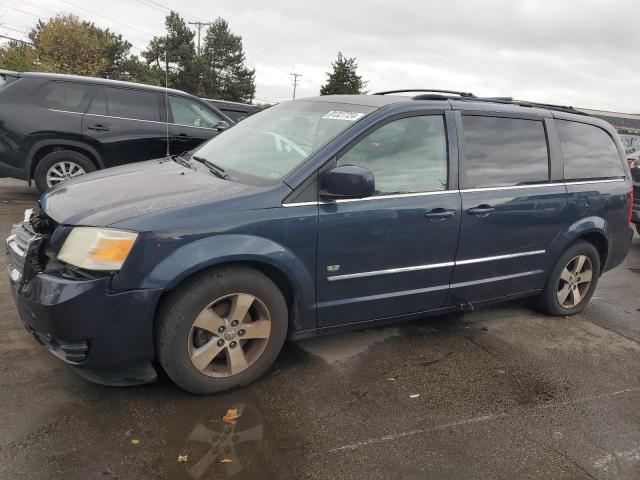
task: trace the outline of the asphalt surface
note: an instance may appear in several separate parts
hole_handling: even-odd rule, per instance
[[[593,300],[583,314],[572,318],[552,318],[537,314],[528,301],[518,301],[459,315],[450,315],[288,344],[266,377],[244,390],[210,397],[198,397],[182,392],[165,377],[153,385],[130,388],[108,388],[91,384],[53,358],[24,330],[11,301],[7,277],[0,274],[0,479],[300,479],[442,479],[446,478],[547,479],[640,479],[640,240],[637,236],[625,263],[602,278]],[[4,237],[38,196],[21,181],[0,180],[0,234]],[[240,417],[233,426],[221,421],[226,411],[237,407]],[[187,462],[178,462],[178,455],[187,455]]]

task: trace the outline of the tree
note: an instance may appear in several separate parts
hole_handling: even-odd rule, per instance
[[[218,17],[209,27],[206,33],[202,55],[200,60],[202,75],[201,95],[218,99],[235,101],[252,102],[255,92],[255,70],[247,68],[244,63],[246,59],[243,49],[241,36],[231,33],[227,21]]]
[[[320,95],[345,94],[360,94],[367,93],[363,90],[366,86],[367,82],[363,80],[361,76],[357,75],[357,69],[358,65],[355,58],[347,58],[343,57],[342,53],[338,52],[337,60],[332,63],[333,72],[327,72],[328,79],[326,84],[321,86]]]
[[[168,83],[172,87],[192,92],[196,91],[199,82],[198,75],[198,61],[195,49],[194,40],[195,35],[189,28],[186,22],[176,13],[172,11],[165,19],[167,35],[159,37],[154,37],[149,44],[148,49],[143,53],[148,65],[154,65],[153,72],[162,76],[162,81],[164,85],[164,76],[167,71]]]
[[[26,43],[16,42],[10,42],[7,46],[0,48],[0,69],[16,71],[25,71],[34,70],[36,59],[36,51],[34,47]]]
[[[40,20],[36,27],[30,32],[29,37],[33,41],[36,51],[36,65],[39,70],[61,73],[92,76],[100,76],[104,71],[107,65],[107,59],[103,57],[100,41],[92,30],[75,15],[59,15],[45,23]]]

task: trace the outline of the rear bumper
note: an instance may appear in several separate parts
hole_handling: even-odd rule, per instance
[[[29,332],[53,354],[68,364],[82,370],[83,375],[96,382],[112,385],[122,385],[155,381],[155,372],[151,364],[155,357],[153,333],[153,315],[162,290],[140,290],[114,293],[109,291],[110,278],[76,281],[40,273],[25,283],[16,282],[17,276],[9,271],[15,301],[20,317]]]
[[[634,201],[632,209],[632,221],[635,223],[640,223],[640,182],[635,182],[635,180],[633,184],[634,196]]]

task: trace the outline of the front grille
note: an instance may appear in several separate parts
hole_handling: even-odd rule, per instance
[[[47,261],[44,251],[47,241],[56,227],[55,223],[39,209],[29,209],[25,211],[23,222],[13,225],[10,236],[6,239],[7,251],[9,256],[8,267],[11,277],[15,281],[25,281],[31,278],[37,273],[43,270]]]

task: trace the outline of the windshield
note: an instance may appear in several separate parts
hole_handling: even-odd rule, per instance
[[[280,180],[302,163],[316,150],[361,118],[376,109],[374,107],[326,102],[294,101],[279,104],[251,116],[194,150],[193,155],[224,169],[230,178],[246,183],[258,185],[270,185]]]

